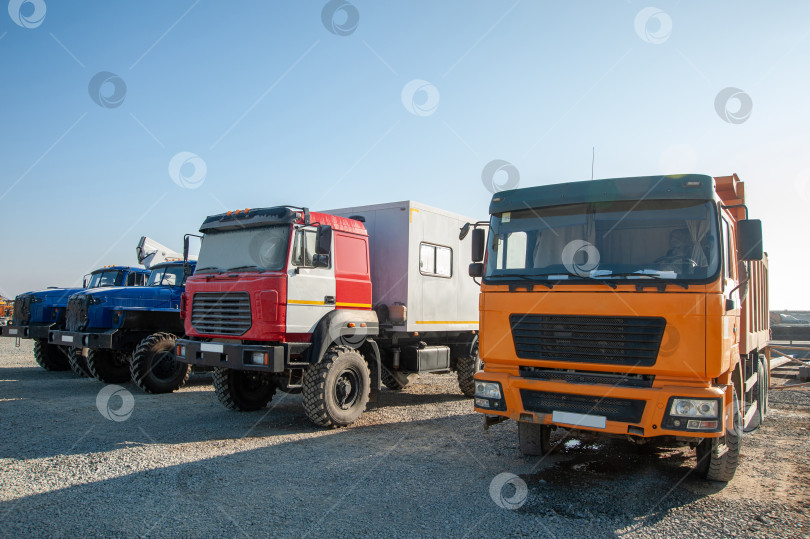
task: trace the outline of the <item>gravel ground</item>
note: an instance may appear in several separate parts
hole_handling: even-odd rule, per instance
[[[694,455],[686,450],[641,450],[623,441],[555,436],[561,450],[543,459],[522,457],[517,448],[517,426],[510,421],[483,431],[483,417],[473,412],[471,401],[460,395],[452,375],[422,377],[416,385],[402,392],[383,391],[380,404],[349,429],[322,430],[308,424],[297,396],[278,394],[265,412],[236,413],[219,406],[207,375],[194,375],[188,386],[173,395],[146,395],[130,384],[109,400],[109,411],[116,412],[131,393],[134,403],[131,416],[104,418],[96,402],[103,384],[66,373],[45,372],[34,363],[30,341],[15,349],[11,340],[0,338],[0,536],[198,536],[463,536],[642,537],[684,535],[706,537],[810,537],[810,495],[807,450],[810,440],[810,388],[771,392],[771,413],[762,429],[744,439],[741,469],[729,485],[707,483],[693,475]],[[513,511],[499,506],[489,492],[504,472],[520,478],[500,491],[507,501],[522,498],[521,481],[527,485],[524,504]],[[788,365],[773,372],[774,385],[783,385],[796,371]]]

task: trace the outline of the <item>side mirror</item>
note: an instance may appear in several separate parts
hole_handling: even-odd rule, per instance
[[[331,254],[332,234],[332,227],[328,225],[319,225],[317,229],[315,252],[316,255],[327,255]]]
[[[470,263],[468,270],[470,277],[476,278],[476,277],[480,278],[483,274],[483,263],[481,262]]]
[[[485,230],[481,228],[477,228],[472,231],[472,262],[483,262],[484,256],[486,234]]]
[[[185,234],[183,244],[183,257],[184,261],[188,261],[189,243],[189,236]]]
[[[764,255],[763,250],[761,220],[746,219],[738,222],[737,227],[737,246],[739,259],[753,261],[762,260]]]
[[[329,256],[324,254],[315,254],[313,257],[313,267],[318,268],[329,268]]]

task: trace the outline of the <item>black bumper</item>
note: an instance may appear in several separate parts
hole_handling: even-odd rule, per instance
[[[0,327],[0,335],[4,337],[9,337],[29,339],[29,338],[38,339],[47,339],[51,325],[26,325],[22,326],[16,325],[8,325]]]
[[[65,346],[81,348],[106,349],[114,349],[118,348],[119,342],[119,330],[111,330],[103,332],[76,332],[61,330],[49,331],[48,337],[49,343],[61,346]]]
[[[265,372],[284,372],[290,363],[290,346],[285,343],[277,345],[245,345],[238,343],[231,344],[223,343],[206,342],[184,339],[177,339],[176,344],[178,353],[176,357],[177,361],[189,364],[193,366],[227,368],[237,370],[251,370]],[[263,354],[262,363],[253,363],[254,354]]]

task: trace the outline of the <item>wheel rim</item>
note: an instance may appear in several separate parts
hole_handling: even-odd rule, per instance
[[[155,353],[152,360],[152,373],[156,378],[163,379],[171,377],[175,374],[177,364],[174,358],[174,354],[170,351],[165,350]]]
[[[267,390],[269,383],[261,374],[245,373],[239,373],[238,376],[237,384],[239,388],[239,392],[251,400],[261,398]]]
[[[337,377],[335,383],[334,399],[337,406],[344,410],[352,408],[357,402],[359,397],[361,381],[359,372],[351,367],[342,371]]]

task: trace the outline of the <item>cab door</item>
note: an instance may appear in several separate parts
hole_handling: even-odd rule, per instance
[[[319,320],[336,307],[336,284],[333,257],[330,257],[328,268],[316,268],[313,264],[316,240],[316,229],[312,227],[300,227],[295,229],[288,268],[286,330],[288,334],[301,334],[312,333]]]

